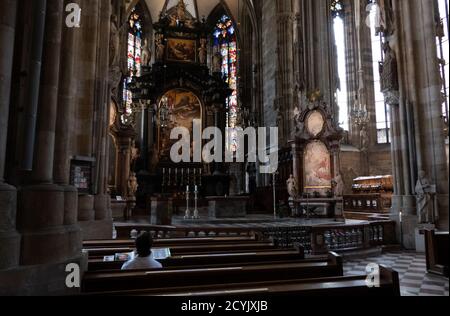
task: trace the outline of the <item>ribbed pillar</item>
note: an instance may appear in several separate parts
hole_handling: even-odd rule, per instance
[[[76,36],[77,28],[72,28],[64,27],[63,31],[61,55],[61,65],[60,82],[58,94],[58,105],[56,129],[56,136],[54,166],[54,181],[64,189],[65,200],[64,211],[64,225],[73,225],[77,224],[78,210],[78,193],[77,189],[69,184],[70,178],[70,147],[72,128],[74,123],[72,114],[74,110],[74,103],[76,94],[77,82],[73,75],[75,70],[76,47],[77,48]],[[65,0],[65,6],[70,2],[75,2],[72,0]]]
[[[64,190],[57,185],[53,184],[54,158],[58,97],[58,88],[60,76],[60,55],[62,35],[63,9],[64,0],[48,0],[47,5],[46,20],[39,104],[37,123],[36,140],[33,170],[31,174],[33,185],[22,188],[20,192],[19,201],[18,226],[22,236],[21,265],[33,265],[60,262],[74,254],[67,239],[66,229],[64,225]]]
[[[394,153],[397,158],[394,162],[396,191],[393,206],[394,214],[402,212],[404,216],[402,224],[404,246],[413,250],[416,246],[415,239],[419,226],[414,187],[418,179],[417,175],[420,170],[424,170],[431,183],[436,185],[437,195],[437,203],[440,220],[436,223],[438,228],[448,230],[448,173],[443,124],[441,117],[441,98],[440,94],[441,86],[435,39],[434,1],[430,0],[393,1],[395,7],[396,27],[394,46],[398,61],[400,88],[400,105],[391,113],[395,113],[393,123],[393,146]]]
[[[11,79],[14,53],[15,31],[17,8],[17,0],[6,0],[0,2],[0,270],[7,269],[16,266],[19,261],[19,255],[20,241],[19,236],[16,231],[16,206],[17,196],[15,188],[4,183],[6,148],[8,129],[8,122],[10,101]]]
[[[294,47],[293,43],[294,19],[294,14],[292,4],[290,0],[276,0],[276,5],[277,11],[276,15],[277,23],[277,59],[276,92],[277,96],[276,109],[281,120],[282,126],[277,126],[280,130],[280,146],[287,146],[288,137],[294,129],[294,124],[293,120],[289,119],[294,108],[293,101],[294,82],[295,70],[293,66],[294,62]]]
[[[110,206],[110,197],[108,193],[108,171],[109,153],[108,146],[110,102],[110,93],[108,76],[109,74],[109,58],[110,24],[112,9],[110,0],[101,0],[99,32],[98,44],[99,50],[98,65],[96,75],[97,90],[96,109],[97,116],[95,129],[96,133],[96,154],[97,168],[96,172],[97,182],[97,189],[94,206],[95,210],[95,219],[97,224],[101,224],[102,228],[96,230],[97,233],[89,238],[111,238],[112,234],[112,212]]]
[[[98,1],[86,0],[80,0],[82,9],[82,26],[79,32],[79,40],[77,60],[77,70],[76,74],[78,83],[75,115],[76,119],[74,134],[76,140],[73,151],[76,155],[90,158],[94,157],[93,147],[94,123],[94,106],[96,102],[96,77],[98,41],[99,31],[99,14],[100,4]],[[94,200],[94,196],[90,195],[79,195],[79,207],[78,218],[80,222],[91,221],[95,220]]]

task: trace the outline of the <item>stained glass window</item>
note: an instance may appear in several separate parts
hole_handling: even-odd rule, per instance
[[[336,94],[336,99],[339,109],[339,123],[342,128],[347,131],[349,130],[349,109],[348,100],[347,77],[347,68],[346,51],[345,36],[344,13],[344,7],[341,0],[334,0],[331,5],[331,11],[333,18],[333,23],[335,42],[336,47],[339,82],[339,88]]]
[[[122,121],[123,123],[127,123],[127,119],[132,113],[132,92],[128,89],[128,85],[131,81],[134,76],[140,77],[141,73],[141,61],[143,34],[142,27],[142,23],[141,16],[137,12],[135,8],[130,15],[128,23],[128,38],[127,63],[128,75],[123,81],[123,97],[124,111]]]
[[[237,128],[239,111],[238,96],[237,86],[238,82],[237,67],[238,58],[237,51],[237,42],[235,25],[232,20],[228,15],[223,15],[217,23],[213,33],[213,40],[215,52],[220,52],[222,59],[222,73],[232,92],[226,103],[227,109],[227,125],[230,129],[229,141],[228,146],[233,152],[237,151],[238,145],[237,135],[235,128]]]

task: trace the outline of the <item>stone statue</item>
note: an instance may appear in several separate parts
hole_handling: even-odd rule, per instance
[[[389,42],[385,42],[383,46],[385,57],[384,61],[380,64],[379,68],[380,72],[380,76],[381,92],[386,93],[392,91],[399,91],[398,73],[397,62],[395,52],[392,48]]]
[[[299,193],[298,183],[296,179],[293,175],[290,175],[290,177],[287,181],[286,183],[287,185],[287,189],[288,193],[291,198],[295,199],[298,197]]]
[[[338,174],[332,182],[333,184],[333,192],[335,197],[342,197],[344,194],[344,183],[341,174]]]
[[[366,125],[363,125],[360,132],[360,147],[362,152],[367,152],[369,149],[369,136],[368,134]]]
[[[213,73],[221,73],[222,67],[222,55],[218,52],[213,55],[212,65],[212,69]]]
[[[118,24],[118,18],[116,15],[112,15],[111,18],[110,42],[110,59],[109,63],[110,67],[114,67],[119,66],[119,64],[120,58],[119,60],[120,52],[120,34]]]
[[[156,57],[159,61],[163,60],[165,50],[165,46],[163,42],[163,35],[161,34],[159,35],[157,35],[156,42]]]
[[[203,38],[200,40],[199,57],[199,61],[201,64],[205,64],[207,59],[207,48],[206,46],[207,40]]]
[[[376,20],[377,31],[382,32],[386,35],[392,35],[394,32],[394,15],[392,3],[392,0],[378,0],[378,4]]]
[[[186,19],[186,7],[183,0],[179,0],[179,2],[177,6],[176,13],[177,18],[179,22],[184,22]]]
[[[138,184],[136,174],[133,172],[131,172],[128,182],[128,196],[131,197],[135,197],[138,189]]]
[[[142,65],[145,66],[149,66],[151,62],[152,57],[152,53],[150,48],[148,39],[144,39],[144,44],[142,48]]]
[[[435,219],[434,198],[434,194],[436,193],[435,186],[431,185],[431,183],[427,177],[425,171],[421,170],[418,174],[419,178],[416,185],[415,190],[417,202],[417,206],[419,221],[420,224],[428,223],[433,224]]]

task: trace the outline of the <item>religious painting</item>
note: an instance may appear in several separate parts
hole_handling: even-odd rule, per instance
[[[168,39],[167,52],[167,59],[171,61],[190,63],[196,62],[196,41],[187,39],[176,39],[170,38],[172,39]]]
[[[324,128],[325,122],[323,115],[318,111],[314,111],[309,114],[307,119],[306,122],[308,132],[314,137],[316,137],[322,132]]]
[[[315,141],[308,144],[306,148],[304,161],[305,175],[305,189],[311,191],[323,192],[331,188],[332,175],[331,166],[331,162],[330,153],[326,146],[323,142],[319,141]]]
[[[190,91],[181,89],[174,89],[169,91],[161,98],[159,106],[159,118],[166,120],[159,125],[164,127],[160,129],[160,156],[169,156],[171,147],[177,141],[170,140],[170,133],[174,128],[183,127],[189,130],[192,138],[193,128],[193,120],[202,120],[202,108],[200,100],[195,94]]]

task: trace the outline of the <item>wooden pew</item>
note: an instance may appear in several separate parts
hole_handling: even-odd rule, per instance
[[[297,279],[278,281],[252,282],[247,283],[225,284],[217,284],[197,286],[191,286],[175,288],[159,288],[139,290],[97,293],[92,295],[125,296],[174,296],[185,297],[208,296],[218,296],[235,297],[239,299],[248,297],[275,296],[284,295],[304,297],[302,296],[317,296],[324,297],[337,296],[341,297],[346,296],[400,296],[399,278],[398,273],[384,266],[380,266],[380,287],[376,288],[370,288],[366,286],[366,275],[356,276],[344,276],[323,278],[305,279]]]
[[[183,238],[161,239],[154,239],[154,248],[160,248],[173,246],[190,245],[207,245],[238,244],[248,242],[255,243],[259,241],[254,237],[206,237],[202,238]],[[118,240],[99,240],[87,241],[83,242],[83,247],[91,249],[96,248],[106,248],[129,247],[135,247],[135,241],[130,239],[120,239]]]
[[[433,230],[427,230],[424,232],[425,234],[426,256],[427,270],[430,274],[431,273],[448,277],[449,275],[449,232],[436,232]]]
[[[308,278],[312,276],[319,277],[342,276],[343,272],[342,258],[338,255],[334,253],[330,253],[327,260],[321,260],[317,259],[283,262],[268,264],[243,265],[239,266],[218,268],[152,270],[135,272],[119,271],[111,273],[87,273],[84,278],[83,283],[83,291],[87,293],[92,292],[117,291],[123,291],[137,289],[166,288],[175,287],[241,283],[261,281],[289,280],[296,279]]]
[[[256,251],[263,251],[274,250],[278,248],[270,242],[261,242],[259,243],[249,243],[235,244],[213,245],[176,246],[164,247],[170,249],[173,255],[201,253],[218,253],[233,252]],[[136,247],[126,247],[124,248],[91,248],[83,249],[88,253],[90,258],[97,257],[111,256],[117,253],[128,253],[134,251]],[[158,248],[157,246],[152,248]]]
[[[234,253],[228,254],[224,253],[214,254],[202,254],[173,256],[169,258],[158,261],[162,264],[164,268],[183,268],[195,266],[200,267],[204,267],[227,266],[257,263],[264,262],[286,262],[290,261],[301,260],[305,258],[303,249],[298,249],[289,251],[279,250],[264,252],[254,252]],[[105,262],[100,259],[89,260],[88,267],[88,272],[94,272],[110,270],[120,270],[124,262],[120,262],[116,261],[112,262]]]

